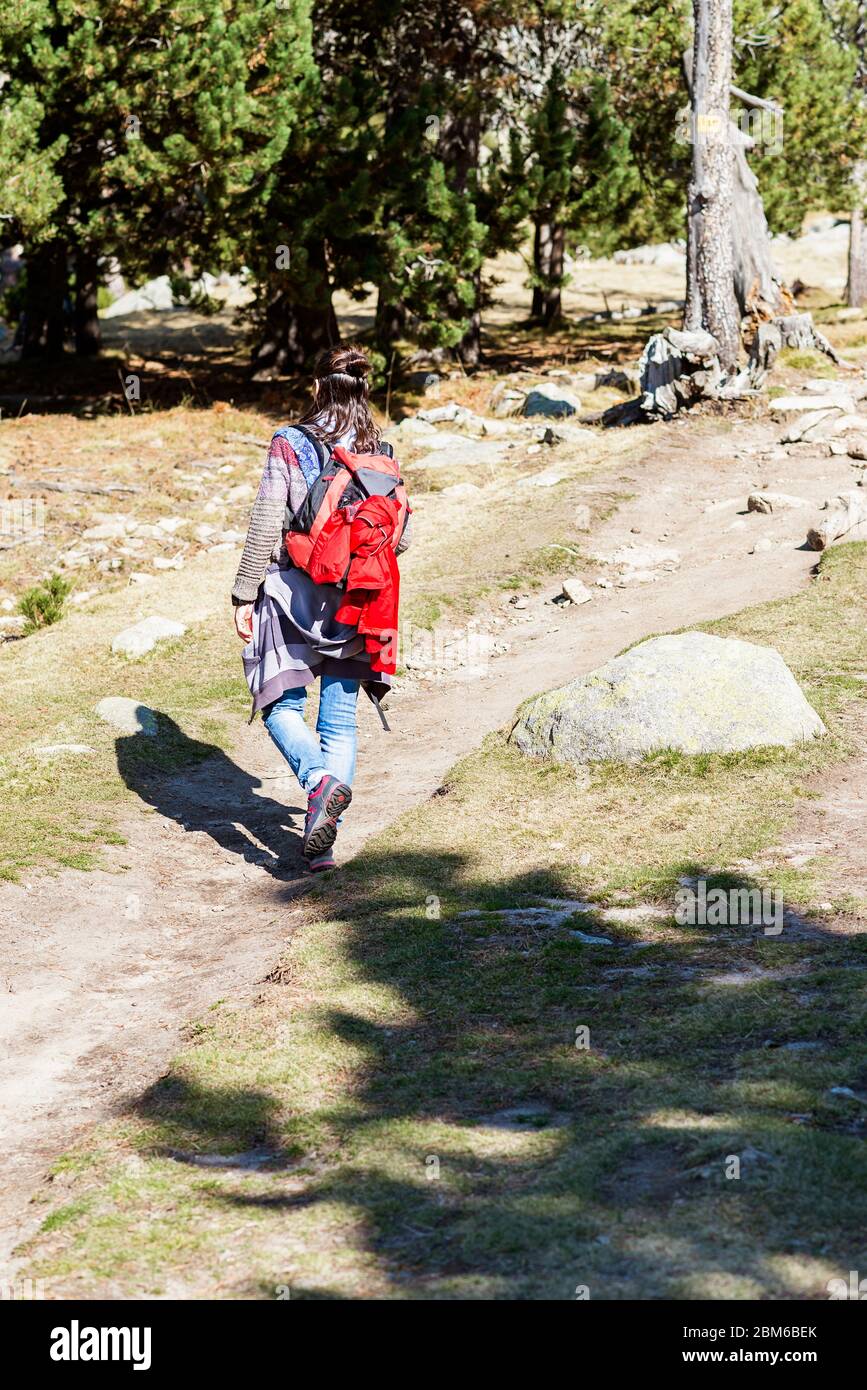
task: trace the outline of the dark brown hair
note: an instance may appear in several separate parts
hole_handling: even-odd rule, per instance
[[[354,433],[353,451],[359,453],[376,453],[379,447],[381,435],[370,412],[368,378],[372,367],[365,354],[355,347],[339,346],[322,351],[315,364],[312,405],[299,421],[328,446],[332,446],[345,434]]]

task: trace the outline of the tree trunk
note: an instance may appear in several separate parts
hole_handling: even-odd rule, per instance
[[[95,356],[101,351],[101,327],[98,315],[98,292],[100,281],[97,255],[90,251],[77,250],[76,255],[74,321],[76,354],[83,356]]]
[[[66,301],[68,290],[67,250],[63,243],[55,240],[39,247],[26,257],[26,288],[22,345],[22,356],[26,359],[53,359],[62,356],[64,348]]]
[[[691,332],[703,327],[718,341],[722,368],[731,370],[736,366],[740,345],[739,315],[735,297],[732,237],[734,162],[728,112],[731,81],[732,0],[693,0],[695,19],[692,107],[693,168],[688,197],[688,264],[692,267],[693,279],[688,288],[686,326]]]
[[[470,184],[479,167],[481,129],[479,112],[474,105],[446,125],[441,137],[443,160],[451,186],[459,193],[471,193]],[[470,320],[461,339],[453,350],[455,357],[466,367],[476,367],[481,360],[481,312],[482,278],[480,268],[474,272],[472,279],[474,289],[473,306],[468,316],[466,305],[461,303],[456,295],[451,296],[450,310],[457,318]]]
[[[560,318],[562,311],[562,282],[565,260],[565,228],[562,223],[543,219],[536,222],[534,234],[534,277],[537,281],[533,289],[532,316],[540,321],[548,328]]]
[[[473,277],[474,291],[474,307],[470,315],[469,324],[463,336],[455,350],[457,357],[465,367],[475,367],[480,363],[482,355],[481,350],[481,269],[475,272]]]
[[[733,231],[734,289],[740,315],[752,314],[762,320],[791,310],[793,306],[791,295],[784,289],[774,266],[769,231],[756,176],[749,166],[746,155],[747,140],[735,124],[730,122],[734,167],[732,227]]]
[[[377,344],[383,351],[390,351],[395,341],[405,334],[407,317],[404,305],[398,302],[391,303],[384,301],[380,290],[377,302],[374,335]]]
[[[861,307],[867,304],[867,229],[865,229],[864,208],[859,206],[852,211],[850,235],[847,292],[847,305],[854,307]]]
[[[324,243],[309,249],[308,274],[303,303],[297,290],[292,286],[284,288],[278,275],[272,275],[265,289],[267,296],[262,334],[251,355],[256,374],[286,373],[304,369],[321,350],[335,345],[339,340],[339,328],[332,301]]]

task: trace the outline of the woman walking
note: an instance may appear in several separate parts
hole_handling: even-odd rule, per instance
[[[363,687],[377,705],[390,686],[396,650],[398,582],[395,558],[409,543],[405,492],[369,409],[369,359],[356,348],[339,347],[324,352],[316,363],[311,405],[297,425],[279,428],[272,439],[232,593],[236,630],[245,644],[243,660],[255,712],[261,709],[267,731],[286,759],[308,798],[302,851],[313,873],[334,867],[333,850],[339,819],[351,801],[356,759],[356,710],[358,691]],[[304,720],[307,687],[320,677],[319,711],[315,732]]]

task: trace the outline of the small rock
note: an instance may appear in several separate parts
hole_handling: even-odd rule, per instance
[[[102,522],[87,529],[83,533],[83,540],[108,540],[123,537],[126,533],[129,522],[129,518],[125,515],[118,515],[108,518]]]
[[[153,561],[154,568],[161,570],[178,570],[184,567],[184,561],[182,556],[179,554],[174,557],[170,558],[159,556],[155,557]]]
[[[147,736],[156,736],[158,732],[157,716],[153,710],[133,699],[125,697],[106,697],[97,704],[94,711],[100,718],[122,733],[130,735],[140,734]]]
[[[805,499],[785,493],[768,492],[750,494],[747,501],[747,510],[751,512],[770,513],[783,510],[801,508],[810,505]]]
[[[168,638],[183,636],[187,630],[185,624],[158,616],[152,616],[126,628],[116,635],[112,642],[112,651],[130,658],[138,658],[151,651],[158,641]]]
[[[465,498],[480,494],[482,490],[479,486],[471,483],[457,483],[449,486],[443,489],[440,495],[444,497]]]
[[[749,553],[755,554],[769,551],[773,549],[773,542],[767,537],[760,537],[754,544]]]
[[[568,473],[557,469],[548,469],[538,473],[522,477],[518,481],[518,486],[525,487],[552,487],[566,480]]]
[[[241,502],[252,501],[256,495],[256,489],[252,484],[244,483],[233,487],[226,493],[226,500],[232,504]]]
[[[550,383],[543,383],[533,387],[527,394],[523,407],[524,417],[544,416],[550,418],[562,418],[577,414],[581,407],[580,399],[570,392]]]
[[[88,755],[93,754],[95,750],[90,745],[71,743],[67,744],[62,743],[35,747],[31,749],[32,753],[42,756],[54,756],[63,754]]]
[[[570,577],[563,582],[562,593],[568,601],[579,606],[592,600],[592,592],[580,578]]]
[[[472,417],[472,412],[455,402],[450,402],[442,405],[418,411],[415,418],[433,424],[451,422],[464,422]]]

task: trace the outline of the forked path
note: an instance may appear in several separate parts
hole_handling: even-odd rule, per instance
[[[306,884],[296,846],[303,804],[259,723],[240,732],[232,760],[221,755],[188,773],[151,784],[123,828],[129,843],[113,851],[115,871],[42,877],[0,889],[4,942],[0,1023],[0,1279],[14,1274],[13,1248],[38,1224],[40,1212],[28,1201],[50,1161],[88,1126],[127,1105],[156,1078],[177,1047],[186,1023],[217,999],[254,997],[302,909],[296,901]],[[773,441],[756,423],[738,425],[714,447],[659,432],[661,449],[653,462],[621,466],[599,483],[600,491],[617,481],[635,492],[592,538],[592,547],[605,554],[625,544],[664,543],[680,552],[680,567],[648,583],[596,590],[593,602],[581,607],[553,607],[550,593],[533,598],[507,631],[510,649],[473,680],[446,679],[408,688],[394,698],[391,734],[381,733],[372,709],[362,700],[360,776],[339,849],[344,859],[400,813],[433,793],[450,765],[509,719],[521,699],[591,669],[641,637],[731,614],[748,605],[791,594],[806,584],[817,556],[799,548],[808,512],[741,518],[747,492],[766,477],[777,488],[816,501],[853,483],[845,459],[785,458],[769,464],[754,457]],[[775,548],[750,555],[753,542],[761,533],[772,536]]]

